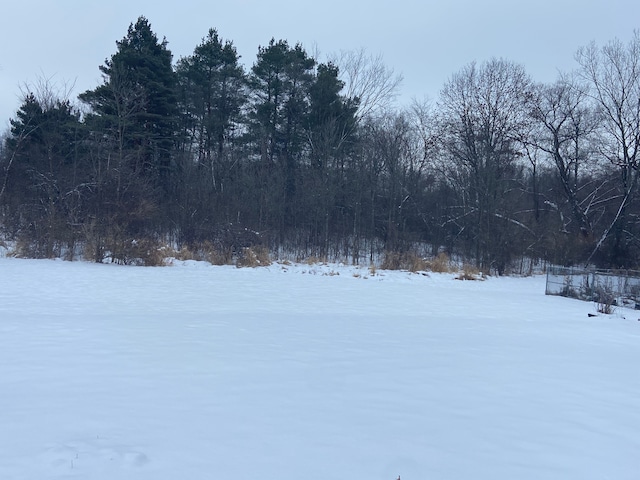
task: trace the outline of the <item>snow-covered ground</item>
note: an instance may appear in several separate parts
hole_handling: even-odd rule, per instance
[[[544,278],[491,278],[484,282],[456,281],[452,275],[380,272],[372,277],[367,269],[342,266],[273,265],[263,269],[239,269],[182,261],[166,269],[0,258],[0,479],[68,479],[391,480],[576,479],[638,480],[640,469],[640,312],[618,309],[614,315],[590,317],[594,304],[544,295]]]

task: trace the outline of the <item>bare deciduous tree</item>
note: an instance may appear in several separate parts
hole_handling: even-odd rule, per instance
[[[364,48],[354,51],[342,51],[331,57],[331,62],[339,67],[341,80],[345,83],[345,97],[358,100],[359,106],[356,118],[361,119],[383,111],[392,105],[398,94],[398,89],[403,79],[402,75],[396,73],[384,63],[382,55],[370,55]]]
[[[600,153],[619,169],[620,177],[620,196],[615,215],[609,225],[604,231],[587,261],[589,262],[611,234],[615,231],[615,238],[614,257],[623,255],[626,248],[625,234],[627,219],[627,208],[637,191],[640,167],[640,31],[635,31],[631,40],[626,44],[616,39],[601,47],[593,43],[578,50],[576,58],[580,66],[579,74],[591,85],[591,96],[596,103],[601,116],[604,133],[600,145]]]
[[[517,160],[521,154],[518,150],[522,132],[527,126],[527,105],[531,100],[531,81],[522,66],[500,59],[494,59],[479,66],[473,62],[451,77],[441,93],[439,112],[441,116],[443,146],[451,176],[466,182],[460,211],[451,217],[465,220],[465,227],[474,245],[476,263],[484,269],[494,265],[499,271],[508,261],[507,254],[510,241],[505,235],[500,235],[506,224],[525,226],[512,217],[511,202],[506,200],[518,169]]]
[[[566,77],[551,85],[538,85],[536,100],[532,108],[531,114],[535,122],[534,130],[526,141],[532,143],[534,147],[547,154],[553,165],[571,212],[567,218],[571,218],[577,222],[580,230],[584,236],[590,236],[593,229],[592,221],[589,214],[595,214],[595,206],[600,199],[598,193],[602,191],[602,182],[585,186],[582,181],[584,171],[594,167],[596,161],[592,151],[593,135],[597,130],[599,123],[586,94],[586,88],[574,79]],[[567,231],[568,226],[566,220],[563,224],[563,231]]]

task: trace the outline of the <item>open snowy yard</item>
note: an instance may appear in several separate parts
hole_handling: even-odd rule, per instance
[[[492,278],[483,282],[455,281],[452,275],[381,272],[371,277],[367,269],[339,266],[275,265],[261,269],[239,269],[184,262],[164,269],[0,258],[0,479],[281,480],[461,480],[586,479],[638,480],[640,469],[640,312],[620,309],[610,316],[587,317],[596,310],[593,304],[544,295],[544,278]]]

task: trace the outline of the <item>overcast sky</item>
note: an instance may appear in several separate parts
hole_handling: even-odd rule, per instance
[[[543,0],[524,2],[513,0],[322,0],[311,2],[303,0],[256,0],[160,2],[156,0],[114,0],[103,2],[88,0],[32,0],[28,2],[5,2],[0,11],[0,130],[4,130],[20,103],[21,86],[46,78],[59,85],[75,85],[72,97],[101,83],[98,66],[117,50],[115,42],[125,36],[128,26],[141,15],[147,17],[159,38],[166,37],[175,60],[191,53],[212,26],[222,37],[233,41],[247,70],[253,65],[259,45],[266,45],[272,37],[302,43],[309,53],[317,51],[324,56],[338,51],[365,48],[372,54],[382,54],[386,64],[404,77],[400,98],[404,104],[414,97],[436,99],[442,86],[451,75],[473,60],[481,62],[492,57],[500,57],[523,64],[535,81],[552,82],[560,71],[569,71],[575,67],[573,56],[577,48],[592,41],[602,44],[614,38],[627,42],[636,28],[640,28],[640,2],[633,0]]]

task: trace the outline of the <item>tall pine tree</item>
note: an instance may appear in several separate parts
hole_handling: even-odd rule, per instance
[[[81,160],[81,151],[83,143],[79,113],[68,100],[53,98],[49,101],[43,101],[34,94],[28,93],[14,119],[10,119],[11,129],[6,142],[7,150],[13,161],[11,169],[7,171],[1,190],[6,196],[11,228],[24,243],[27,255],[38,257],[49,257],[60,254],[61,248],[65,247],[72,251],[79,226],[84,219],[83,208],[92,186],[84,177],[84,166]]]
[[[267,47],[260,47],[257,57],[250,76],[253,98],[251,121],[251,127],[265,172],[263,179],[272,183],[263,186],[264,196],[261,207],[276,215],[281,238],[286,227],[295,225],[295,204],[297,168],[300,162],[305,144],[305,126],[308,120],[309,102],[309,89],[313,81],[313,69],[316,63],[299,44],[291,48],[285,39],[276,42],[273,38]],[[271,198],[267,198],[268,187]]]
[[[146,17],[139,17],[136,23],[130,25],[126,36],[117,43],[117,52],[100,67],[104,80],[103,84],[80,95],[80,99],[90,106],[92,112],[87,119],[88,123],[94,122],[98,129],[107,130],[113,135],[121,161],[129,164],[135,172],[152,178],[155,185],[162,188],[165,193],[169,191],[173,149],[175,136],[177,108],[176,91],[176,78],[172,66],[172,55],[165,40],[159,41]]]
[[[183,124],[189,146],[198,164],[209,169],[213,187],[216,191],[221,181],[223,157],[226,144],[240,120],[240,111],[246,101],[245,84],[245,73],[239,62],[239,56],[232,42],[222,40],[215,29],[210,29],[207,36],[195,49],[193,55],[180,59],[177,65],[177,72],[183,112]]]

